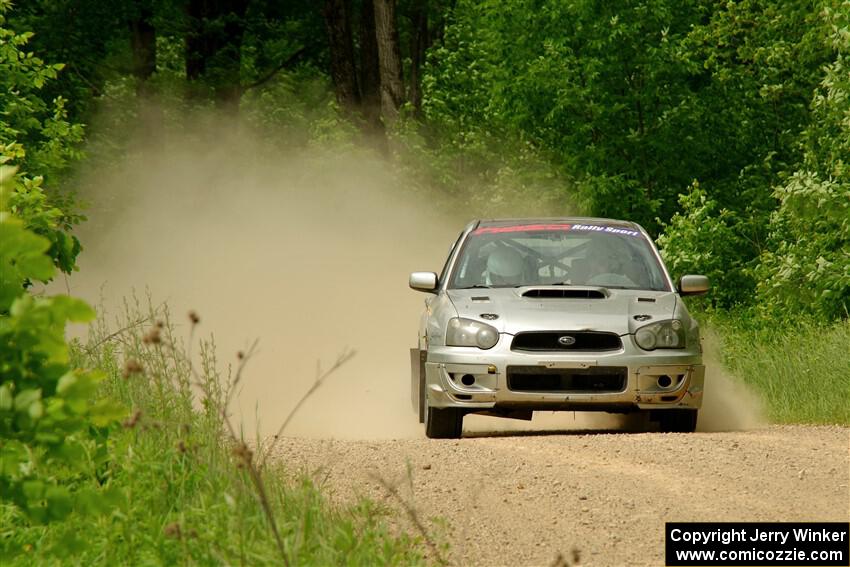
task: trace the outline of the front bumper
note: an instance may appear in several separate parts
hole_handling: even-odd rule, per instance
[[[623,336],[624,347],[617,351],[595,352],[523,352],[510,350],[511,335],[503,335],[497,345],[488,351],[467,347],[430,347],[425,364],[425,388],[429,406],[437,408],[462,408],[472,412],[492,410],[575,410],[621,412],[675,408],[699,409],[702,404],[705,368],[702,363],[700,351],[691,349],[643,351],[634,344],[630,336]],[[572,386],[531,388],[509,388],[508,367],[540,368],[542,372],[587,373],[609,369],[623,369],[626,378],[616,388],[598,391]]]

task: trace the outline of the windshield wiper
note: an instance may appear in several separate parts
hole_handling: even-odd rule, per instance
[[[456,288],[457,289],[461,290],[470,289],[488,289],[492,288],[492,286],[483,284],[476,284],[474,285]]]

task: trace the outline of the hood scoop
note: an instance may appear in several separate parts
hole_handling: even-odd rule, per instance
[[[561,287],[557,288],[536,288],[525,291],[521,296],[531,298],[559,298],[582,299],[605,299],[608,295],[604,290],[597,288],[586,288]]]

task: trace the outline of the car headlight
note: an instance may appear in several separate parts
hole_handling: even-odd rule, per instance
[[[639,347],[645,350],[686,348],[686,336],[684,328],[681,321],[673,319],[653,323],[639,328],[635,333],[635,341]]]
[[[493,347],[498,341],[499,337],[499,333],[497,329],[487,324],[474,320],[462,318],[452,318],[448,323],[446,337],[446,346],[474,346],[485,350]]]

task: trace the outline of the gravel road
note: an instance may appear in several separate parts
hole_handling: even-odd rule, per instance
[[[581,565],[663,565],[663,528],[666,521],[848,521],[850,514],[850,429],[844,427],[773,426],[750,431],[684,434],[635,433],[593,430],[518,431],[507,433],[467,432],[462,440],[450,441],[420,439],[353,441],[284,438],[278,442],[274,455],[288,464],[289,471],[306,471],[317,479],[336,502],[347,502],[358,496],[368,496],[398,510],[394,520],[401,529],[413,530],[411,522],[396,498],[390,496],[381,479],[398,488],[399,494],[437,537],[450,544],[449,561],[455,565],[553,565],[560,553],[573,564],[577,553]]]

